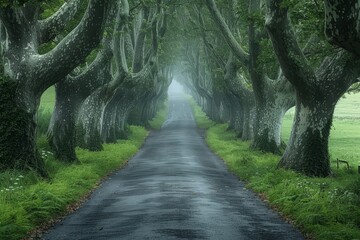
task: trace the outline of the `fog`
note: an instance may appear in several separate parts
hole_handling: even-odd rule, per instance
[[[173,80],[168,89],[168,95],[169,97],[174,96],[180,95],[184,94],[184,91],[182,86],[175,80]]]

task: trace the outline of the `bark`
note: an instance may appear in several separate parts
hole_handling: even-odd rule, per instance
[[[81,97],[77,95],[76,90],[63,82],[56,85],[56,98],[54,110],[51,119],[49,126],[48,135],[48,140],[56,158],[64,162],[73,162],[77,161],[75,150],[76,143],[75,138],[75,128],[76,110],[80,107],[81,103]]]
[[[116,73],[114,77],[109,74],[110,81],[96,89],[84,102],[81,108],[77,121],[78,127],[84,133],[80,137],[81,143],[80,147],[93,151],[100,151],[103,149],[102,144],[104,140],[110,141],[110,136],[107,139],[102,136],[102,125],[104,124],[110,128],[113,124],[116,116],[113,116],[114,113],[109,114],[105,109],[115,96],[116,91],[121,84],[127,79],[132,77],[128,74],[128,69],[126,64],[123,40],[124,36],[126,33],[123,31],[126,26],[129,13],[128,3],[127,0],[122,0],[121,8],[118,11],[114,28],[114,34],[112,42],[113,53],[116,65]],[[109,109],[113,110],[113,103],[110,103]],[[113,133],[109,129],[108,134]],[[111,138],[113,138],[114,138],[112,134]],[[115,141],[112,139],[111,142]]]
[[[55,85],[56,93],[56,97],[55,106],[50,123],[48,131],[48,141],[57,159],[64,162],[73,162],[77,161],[75,150],[76,144],[76,121],[80,107],[86,98],[99,87],[107,82],[111,79],[110,68],[110,61],[112,57],[111,42],[113,34],[110,32],[105,35],[102,42],[103,47],[98,53],[94,61],[80,74],[76,76],[67,75],[66,80],[60,82]],[[107,27],[111,28],[113,19],[116,15],[117,11],[117,4],[113,2],[108,16],[107,17]]]
[[[234,111],[241,111],[241,125],[242,123],[241,129],[239,132],[238,137],[244,140],[249,140],[253,139],[252,125],[253,119],[251,119],[250,111],[255,107],[255,100],[253,92],[246,87],[243,78],[239,76],[237,72],[240,66],[231,52],[229,55],[228,61],[226,65],[226,73],[224,79],[229,88],[232,93],[237,99],[237,103],[240,108]]]
[[[80,24],[68,35],[51,51],[43,55],[38,55],[38,47],[41,42],[38,35],[39,23],[37,18],[39,9],[37,4],[26,4],[20,7],[0,7],[0,17],[2,24],[6,30],[6,37],[2,36],[4,57],[4,72],[9,78],[6,82],[14,82],[17,88],[12,88],[12,96],[15,101],[15,108],[21,117],[25,112],[27,116],[21,124],[19,123],[18,128],[26,134],[22,136],[14,134],[9,135],[8,142],[22,142],[22,148],[27,154],[26,160],[21,157],[11,156],[11,161],[3,157],[0,160],[3,169],[15,168],[20,169],[34,169],[44,176],[46,176],[42,161],[36,149],[36,128],[34,122],[36,122],[36,113],[39,106],[40,98],[41,94],[50,86],[64,79],[66,75],[76,67],[90,52],[93,48],[97,46],[102,37],[103,25],[110,0],[91,0]],[[20,151],[16,145],[7,145],[2,142],[1,148],[7,153]],[[2,122],[2,131],[0,135],[5,135],[6,128],[11,128],[12,123],[6,122]]]
[[[294,101],[290,101],[294,98],[293,92],[289,86],[284,92],[277,88],[278,84],[275,83],[282,81],[284,85],[288,84],[285,78],[281,79],[273,80],[266,76],[264,67],[259,61],[259,57],[261,53],[260,41],[264,39],[263,29],[255,28],[255,19],[250,19],[249,30],[249,47],[250,57],[249,70],[254,93],[256,106],[255,110],[254,137],[252,147],[265,152],[280,153],[281,143],[281,130],[282,118],[287,110],[294,105]],[[260,2],[257,0],[252,0],[250,3],[249,10],[250,14],[255,14],[260,8]],[[290,107],[285,104],[290,102]]]
[[[134,49],[134,56],[132,68],[133,68],[133,72],[136,73],[140,71],[143,67],[144,63],[144,49],[146,34],[144,27],[149,16],[149,11],[151,11],[147,8],[144,8],[146,9],[140,11],[139,13],[141,16],[145,18],[145,21],[141,21],[141,23],[139,26],[139,33],[137,33],[137,36]]]
[[[54,39],[57,35],[59,33],[65,29],[69,21],[72,20],[75,15],[77,11],[79,6],[80,0],[70,0],[72,1],[65,2],[60,9],[47,19],[41,20],[38,21],[39,29],[38,37],[40,43],[45,43],[50,41]]]
[[[360,10],[360,6],[358,1],[335,0],[325,0],[325,33],[327,38],[329,42],[333,44],[343,48],[359,56],[360,56],[360,21],[359,16]]]
[[[294,86],[296,90],[296,109],[293,127],[288,145],[279,163],[279,167],[282,167],[300,172],[310,176],[318,176],[323,177],[327,176],[331,173],[328,149],[328,141],[334,108],[337,102],[359,75],[359,71],[358,67],[359,61],[355,56],[348,53],[344,50],[337,52],[325,59],[319,69],[315,72],[307,61],[300,48],[291,27],[286,7],[281,7],[282,0],[268,0],[268,7],[269,10],[266,22],[266,26],[271,38],[277,56],[285,76]]]
[[[78,128],[82,130],[83,134],[82,139],[83,137],[83,145],[80,145],[80,147],[87,149],[91,151],[99,151],[103,150],[102,143],[103,143],[100,134],[101,118],[103,110],[107,103],[106,101],[112,96],[107,94],[106,88],[99,88],[87,98],[82,105],[80,110],[77,122]]]
[[[56,84],[55,86],[56,92],[56,98],[55,105],[48,131],[48,140],[57,159],[66,162],[73,162],[77,161],[75,150],[76,144],[76,121],[80,107],[84,101],[92,92],[111,78],[108,73],[109,69],[105,70],[111,59],[112,53],[108,43],[104,43],[106,47],[99,52],[96,58],[86,70],[78,76],[73,77],[68,76],[66,80]]]
[[[39,153],[35,143],[36,133],[36,112],[31,112],[25,111],[22,107],[20,108],[13,94],[16,90],[18,86],[16,82],[10,80],[4,79],[6,77],[0,76],[0,134],[0,171],[4,171],[9,169],[28,170],[36,170],[42,177],[48,177],[43,161]],[[31,104],[36,105],[38,104],[35,98],[28,98],[32,101]]]
[[[223,34],[227,43],[233,51],[234,53],[244,65],[247,65],[249,59],[248,52],[247,54],[243,48],[242,48],[233,35],[230,29],[226,23],[220,12],[217,8],[214,0],[206,0],[206,4],[213,18],[219,27]]]
[[[115,143],[119,139],[128,139],[127,133],[125,127],[128,116],[130,110],[134,105],[136,98],[136,92],[132,89],[128,89],[123,87],[119,87],[116,91],[113,97],[105,107],[103,117],[102,116],[103,122],[101,125],[101,136],[103,141],[107,143]]]
[[[239,104],[237,98],[230,93],[230,95],[229,97],[231,102],[231,106],[229,106],[231,110],[230,110],[229,129],[233,129],[233,130],[238,134],[236,135],[241,137],[243,132],[243,115]]]

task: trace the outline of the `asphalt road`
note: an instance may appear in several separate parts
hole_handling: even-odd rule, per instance
[[[191,108],[185,99],[177,96],[169,99],[169,115],[161,131],[152,132],[142,148],[126,167],[114,174],[97,189],[88,201],[77,211],[66,218],[43,236],[43,239],[62,239],[66,240],[81,239],[191,239],[216,239],[220,240],[233,239],[272,239],[305,239],[302,235],[279,217],[276,213],[271,210],[228,171],[222,160],[210,152],[196,126]]]

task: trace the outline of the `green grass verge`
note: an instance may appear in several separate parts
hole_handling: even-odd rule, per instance
[[[160,130],[164,122],[167,118],[168,112],[168,103],[166,100],[161,106],[155,118],[150,121],[149,122],[151,126],[151,128],[156,130]]]
[[[56,160],[52,155],[45,136],[54,106],[55,98],[55,88],[51,87],[42,95],[40,108],[38,112],[38,146],[46,164],[46,168],[50,175],[51,181],[45,181],[41,179],[33,172],[27,172],[9,171],[0,173],[0,240],[22,239],[28,231],[53,219],[67,212],[67,208],[73,204],[76,203],[89,194],[105,176],[120,168],[136,153],[143,143],[148,133],[144,128],[135,126],[130,126],[131,134],[128,140],[120,140],[115,144],[104,144],[104,151],[96,152],[91,152],[78,148],[76,152],[80,162],[79,164],[65,164]],[[160,129],[167,116],[167,106],[165,103],[150,124],[153,129]]]
[[[46,181],[39,179],[35,173],[31,172],[26,173],[10,171],[0,174],[0,239],[21,239],[30,230],[39,225],[65,212],[67,207],[87,195],[99,182],[104,177],[113,171],[123,166],[131,156],[135,154],[142,144],[147,135],[147,131],[141,127],[131,126],[131,135],[129,140],[122,140],[115,144],[104,144],[104,151],[98,152],[91,152],[77,148],[77,154],[81,164],[71,165],[65,164],[55,160],[51,154],[46,148],[42,148],[41,152],[46,162],[46,167],[49,172],[51,177],[51,181]]]
[[[334,169],[335,177],[329,178],[312,178],[301,175],[294,172],[275,168],[279,160],[279,155],[267,154],[258,151],[250,150],[250,142],[243,142],[236,139],[235,134],[231,131],[227,131],[227,124],[215,124],[206,118],[199,107],[192,101],[196,119],[201,127],[208,127],[206,140],[210,148],[225,161],[230,170],[238,176],[242,180],[246,182],[248,187],[265,197],[271,206],[275,208],[285,217],[289,219],[306,234],[317,239],[360,239],[360,175],[356,173],[355,169],[347,170],[343,168],[338,169]],[[341,138],[347,136],[346,133],[338,135],[334,133],[332,137],[333,144],[330,149],[333,155],[342,152],[341,147],[334,143],[338,140],[340,144]],[[352,148],[351,151],[355,152],[358,148]],[[339,122],[339,129],[342,122]],[[358,136],[357,143],[360,140]]]

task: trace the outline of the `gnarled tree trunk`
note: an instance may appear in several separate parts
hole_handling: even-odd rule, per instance
[[[269,33],[277,56],[285,76],[292,83],[296,90],[296,110],[293,127],[288,145],[283,156],[278,166],[298,171],[307,175],[325,177],[331,173],[328,149],[328,139],[335,105],[339,99],[356,79],[359,75],[359,59],[353,55],[343,50],[338,51],[325,58],[322,64],[316,72],[312,68],[307,61],[300,48],[291,27],[287,8],[282,6],[282,0],[268,0],[268,7],[269,11],[266,23],[266,26]]]
[[[8,135],[7,141],[21,144],[20,149],[26,154],[26,158],[20,153],[17,157],[13,154],[8,156],[2,155],[0,159],[1,169],[32,169],[38,171],[41,175],[46,176],[43,160],[39,156],[36,146],[36,113],[39,106],[41,94],[50,86],[64,79],[66,75],[82,62],[85,57],[97,46],[101,39],[104,27],[104,21],[110,0],[90,0],[85,14],[79,25],[60,42],[54,49],[43,55],[38,54],[38,46],[42,43],[51,39],[53,34],[47,34],[49,29],[62,29],[61,24],[70,17],[60,17],[58,21],[43,21],[40,25],[38,18],[39,5],[35,3],[27,3],[20,7],[8,6],[0,8],[0,17],[2,26],[6,29],[6,36],[1,36],[3,41],[5,61],[4,74],[8,76],[5,81],[13,87],[6,89],[14,100],[13,104],[14,108],[1,113],[7,115],[13,114],[18,116],[19,121],[15,126],[13,121],[2,121],[0,136]],[[10,145],[1,140],[0,148],[4,153],[19,152],[18,144]],[[24,134],[9,134],[9,129],[14,127]],[[63,12],[65,7],[58,10]],[[70,7],[66,11],[72,11]],[[58,11],[55,15],[59,15]]]

